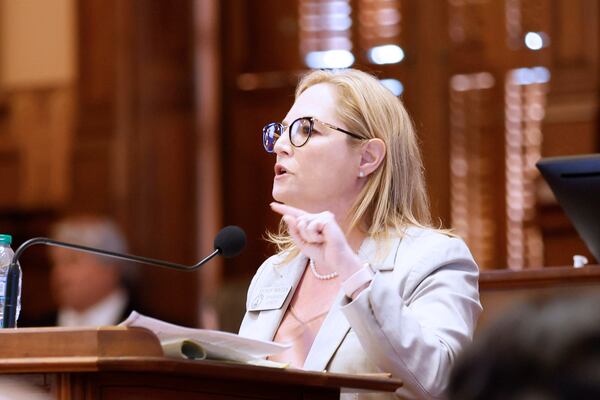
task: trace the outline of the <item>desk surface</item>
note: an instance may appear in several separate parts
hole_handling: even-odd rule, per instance
[[[192,376],[200,376],[208,378],[228,379],[258,383],[266,383],[276,381],[281,384],[300,385],[310,387],[353,388],[391,392],[403,385],[399,379],[379,377],[307,371],[291,369],[280,369],[214,361],[195,361],[171,359],[160,357],[41,357],[39,358],[22,358],[0,359],[0,373],[55,373],[78,372],[121,372],[144,373],[159,373],[165,375]]]

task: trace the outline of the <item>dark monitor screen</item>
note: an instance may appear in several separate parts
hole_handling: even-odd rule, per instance
[[[549,185],[559,203],[585,243],[598,262],[600,262],[600,154],[578,156],[547,158],[540,160],[536,165]]]

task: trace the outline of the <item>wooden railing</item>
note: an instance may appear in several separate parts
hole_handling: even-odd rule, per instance
[[[479,321],[478,330],[483,327],[497,316],[533,296],[559,296],[600,290],[600,265],[593,265],[580,268],[568,267],[549,267],[537,269],[528,269],[516,271],[512,270],[502,270],[482,271],[479,279],[481,299],[484,309]]]

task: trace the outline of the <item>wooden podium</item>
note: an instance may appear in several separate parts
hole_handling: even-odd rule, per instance
[[[339,399],[340,391],[379,391],[392,392],[403,384],[397,379],[270,368],[212,361],[193,361],[165,358],[157,338],[151,331],[139,328],[103,327],[98,329],[38,328],[0,329],[0,373],[40,386],[60,400],[82,400],[111,399],[150,400],[167,399],[190,400],[207,399],[214,400],[237,399]]]

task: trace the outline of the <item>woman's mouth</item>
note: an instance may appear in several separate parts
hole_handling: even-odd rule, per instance
[[[276,164],[274,168],[275,176],[277,177],[282,176],[288,173],[287,169],[281,165],[280,164]]]

